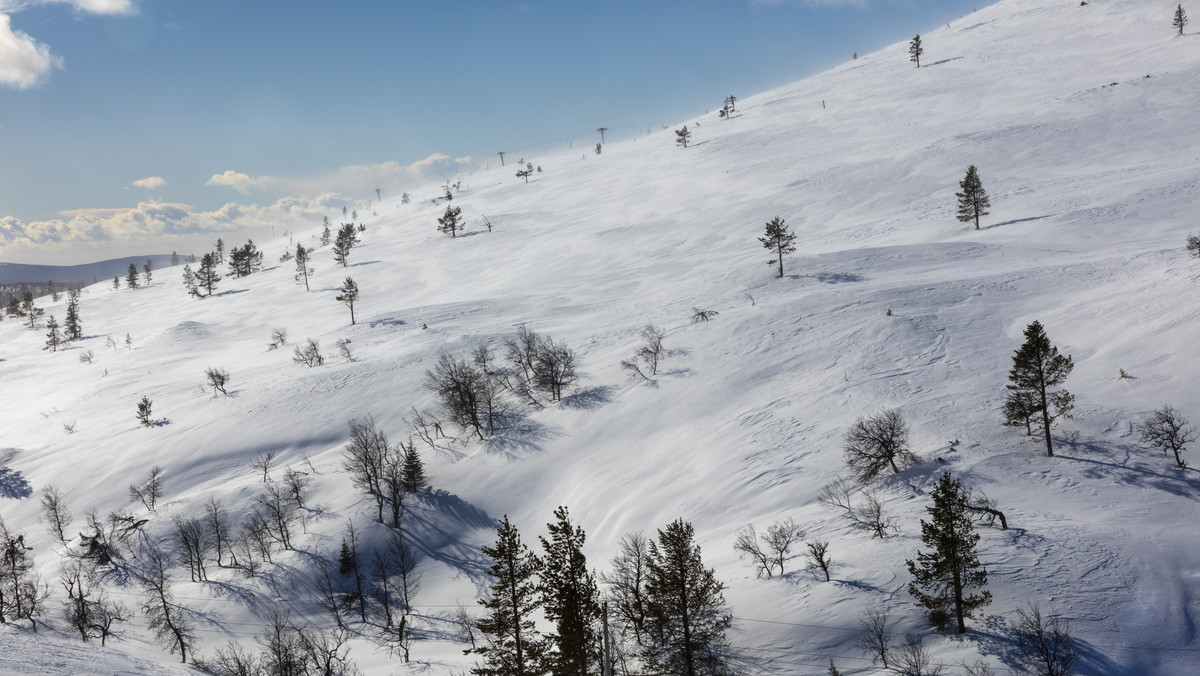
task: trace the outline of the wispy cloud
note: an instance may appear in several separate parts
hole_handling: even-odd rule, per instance
[[[154,176],[132,181],[132,186],[151,190],[155,190],[165,185],[166,181],[161,177]]]
[[[34,4],[66,4],[74,8],[77,12],[100,15],[120,15],[133,13],[137,10],[132,0],[34,0]]]
[[[328,174],[312,177],[291,177],[253,176],[233,170],[214,175],[207,181],[205,185],[228,187],[247,195],[254,191],[276,191],[285,193],[307,195],[334,192],[346,194],[368,194],[378,187],[403,187],[433,180],[447,179],[456,174],[474,169],[478,163],[471,157],[453,158],[445,154],[437,153],[406,166],[394,161],[376,164],[343,166]]]
[[[62,66],[62,58],[52,53],[47,45],[38,42],[26,33],[12,29],[9,15],[0,13],[0,85],[20,89],[26,89],[36,86],[46,79],[51,71]]]
[[[137,9],[132,0],[28,0],[24,2],[15,2],[0,0],[0,86],[27,90],[42,83],[52,71],[63,67],[63,59],[51,51],[50,47],[27,34],[12,27],[10,14],[33,5],[40,4],[69,4],[77,13],[103,15],[119,15],[134,13]]]

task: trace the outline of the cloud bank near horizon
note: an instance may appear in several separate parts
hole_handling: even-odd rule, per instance
[[[440,153],[435,153],[424,159],[405,166],[394,160],[378,164],[342,166],[330,174],[313,177],[297,177],[253,176],[234,170],[227,170],[222,173],[213,175],[204,185],[216,187],[228,187],[244,195],[249,195],[253,192],[274,191],[292,194],[311,194],[327,192],[335,192],[347,194],[368,194],[377,188],[398,186],[402,189],[408,186],[433,180],[443,180],[459,173],[471,171],[477,168],[478,162],[469,156],[456,158]]]

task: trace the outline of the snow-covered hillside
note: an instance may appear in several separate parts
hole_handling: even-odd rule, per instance
[[[605,147],[602,155],[569,150],[524,158],[543,169],[525,184],[510,167],[467,175],[454,201],[469,224],[464,237],[437,233],[440,187],[379,204],[345,270],[319,247],[311,293],[293,280],[293,264],[276,262],[296,241],[267,243],[268,269],[244,279],[223,279],[214,298],[188,299],[175,269],[160,271],[149,289],[89,288],[80,300],[85,339],[56,354],[42,350],[45,332],[0,322],[0,516],[22,533],[40,572],[61,601],[59,549],[39,521],[38,492],[52,484],[66,497],[81,531],[85,511],[131,510],[151,537],[169,537],[172,516],[200,516],[210,496],[245,515],[262,484],[250,462],[275,449],[278,469],[303,467],[315,482],[302,534],[255,578],[209,566],[210,582],[194,583],[176,568],[175,593],[198,627],[202,657],[232,638],[250,643],[275,609],[287,609],[295,622],[331,623],[317,602],[316,557],[335,557],[349,519],[370,546],[386,533],[340,466],[350,419],[372,416],[394,443],[408,439],[410,411],[436,405],[422,381],[442,353],[463,357],[480,344],[500,348],[521,324],[574,348],[584,378],[565,402],[527,413],[525,426],[484,443],[444,442],[441,452],[419,444],[436,492],[410,514],[425,583],[415,602],[421,634],[407,666],[359,638],[351,655],[367,674],[453,673],[470,667],[446,620],[459,602],[471,606],[487,582],[479,547],[495,540],[495,520],[506,514],[532,546],[559,504],[587,531],[589,564],[603,571],[625,532],[654,532],[680,516],[694,525],[706,564],[715,568],[733,617],[734,662],[743,674],[824,674],[831,656],[844,674],[885,673],[855,646],[862,612],[882,608],[949,664],[983,658],[1005,673],[1018,667],[1004,618],[1030,601],[1063,613],[1080,645],[1079,674],[1194,675],[1200,662],[1199,478],[1138,441],[1136,423],[1166,402],[1200,423],[1196,345],[1200,264],[1184,250],[1200,188],[1200,34],[1174,35],[1169,1],[1004,0],[944,27],[930,27],[920,69],[907,60],[907,41],[778,90],[739,99],[731,120],[711,114],[688,121],[693,142],[681,150],[671,129]],[[1012,528],[981,528],[980,554],[994,599],[963,635],[934,633],[906,590],[930,488],[944,469],[998,501]],[[859,415],[899,408],[922,463],[877,485],[901,531],[880,541],[817,502],[821,487],[844,474],[841,436]],[[1012,354],[1033,319],[1076,364],[1066,386],[1077,398],[1075,416],[1055,429],[1056,457],[1001,421],[1000,407]],[[826,583],[793,557],[785,576],[762,580],[731,549],[738,529],[790,517],[830,544],[834,581]],[[55,610],[36,636],[26,628],[0,627],[1,673],[78,673],[70,636]],[[99,673],[149,673],[136,659],[172,663],[138,619],[96,656]],[[667,360],[652,383],[632,383],[622,371],[648,321],[666,329]],[[955,220],[955,190],[974,163],[994,205],[978,231]],[[772,217],[782,216],[799,236],[780,280],[756,238]],[[275,327],[286,328],[293,344],[317,338],[330,359],[309,369],[267,345]],[[157,464],[165,470],[165,498],[151,514],[127,494]],[[335,296],[347,274],[360,285],[356,326]],[[229,370],[229,397],[214,397],[203,386],[206,367]],[[133,417],[143,395],[165,423],[145,429]],[[110,594],[136,604],[136,586],[108,579]],[[720,311],[710,322],[691,323],[693,307]],[[350,339],[353,360],[337,356],[334,343]],[[316,247],[319,223],[298,239]],[[62,304],[44,307],[62,321]]]

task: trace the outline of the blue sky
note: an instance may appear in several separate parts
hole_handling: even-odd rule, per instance
[[[954,20],[987,2],[956,0],[669,0],[391,1],[0,0],[0,261],[48,264],[75,263],[122,255],[203,251],[212,240],[316,222],[351,202],[444,180],[496,160],[498,150],[534,157],[539,149],[596,142],[596,127],[611,127],[610,141],[716,109],[729,93],[742,99]]]

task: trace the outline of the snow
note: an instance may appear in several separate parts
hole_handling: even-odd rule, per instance
[[[304,532],[259,580],[209,568],[214,581],[194,584],[176,570],[176,595],[195,616],[205,656],[231,638],[249,642],[277,607],[301,623],[329,624],[317,605],[311,554],[334,555],[348,518],[371,544],[385,535],[339,465],[350,419],[371,415],[395,443],[407,439],[409,409],[434,406],[422,378],[443,351],[461,357],[480,344],[500,347],[521,322],[574,348],[586,377],[568,402],[529,413],[524,429],[484,443],[457,440],[438,453],[419,444],[437,494],[411,515],[425,582],[416,602],[424,635],[407,666],[357,639],[351,655],[367,673],[452,673],[470,666],[444,621],[457,603],[471,604],[486,583],[480,545],[493,541],[495,520],[507,514],[531,546],[559,504],[587,531],[590,563],[603,570],[625,532],[661,528],[679,516],[693,523],[707,563],[726,584],[738,667],[746,674],[823,673],[831,656],[846,674],[882,673],[856,648],[858,619],[867,608],[887,609],[897,628],[923,634],[938,659],[1017,668],[1003,617],[1030,601],[1063,613],[1082,647],[1077,674],[1194,674],[1200,657],[1200,545],[1194,536],[1200,480],[1138,441],[1134,425],[1165,402],[1200,423],[1195,357],[1198,264],[1183,248],[1197,209],[1200,75],[1195,35],[1174,36],[1168,2],[1004,0],[927,34],[921,69],[908,62],[906,41],[781,89],[739,99],[733,119],[695,118],[691,147],[677,148],[672,129],[605,146],[602,156],[566,149],[527,159],[545,169],[526,184],[510,166],[466,175],[455,201],[470,225],[456,240],[436,233],[438,187],[377,205],[345,270],[320,248],[310,294],[277,257],[300,241],[315,246],[321,225],[264,245],[269,269],[240,280],[225,278],[213,299],[186,298],[176,269],[157,269],[152,286],[134,291],[92,285],[80,300],[86,339],[59,353],[42,352],[43,332],[0,322],[1,516],[25,535],[43,579],[56,582],[61,558],[38,518],[38,491],[53,484],[76,513],[129,509],[166,537],[173,515],[195,516],[211,495],[244,515],[260,485],[249,461],[274,448],[282,467],[313,464],[315,484]],[[994,599],[964,636],[933,633],[905,590],[929,490],[943,469],[998,501],[1012,528],[983,528],[980,551]],[[843,474],[840,435],[858,416],[883,408],[901,410],[922,463],[876,486],[902,532],[874,540],[816,501],[822,486]],[[999,420],[1003,386],[1024,327],[1036,318],[1076,367],[1067,382],[1078,410],[1055,430],[1056,457]],[[102,652],[76,644],[53,612],[39,632],[3,627],[4,673],[107,673],[159,673],[178,666],[138,620]],[[824,583],[793,556],[786,576],[762,581],[731,549],[737,530],[790,517],[831,544],[834,582]],[[667,330],[665,371],[651,383],[632,383],[620,369],[649,321]],[[954,220],[954,191],[969,164],[975,164],[994,205],[978,231]],[[291,347],[267,351],[272,327],[286,327],[293,345],[312,336],[331,354],[339,337],[352,340],[353,362],[336,356],[312,370],[292,362]],[[778,280],[756,238],[776,214],[796,231],[798,250]],[[151,515],[126,492],[157,464],[165,468],[166,498]],[[333,296],[347,274],[361,287],[357,326]],[[230,371],[230,396],[215,398],[203,388],[209,366]],[[140,429],[133,414],[141,396],[150,396],[161,425]],[[136,588],[108,580],[109,591],[135,604]],[[696,307],[720,311],[711,322],[690,323]],[[42,306],[62,321],[63,304]]]

